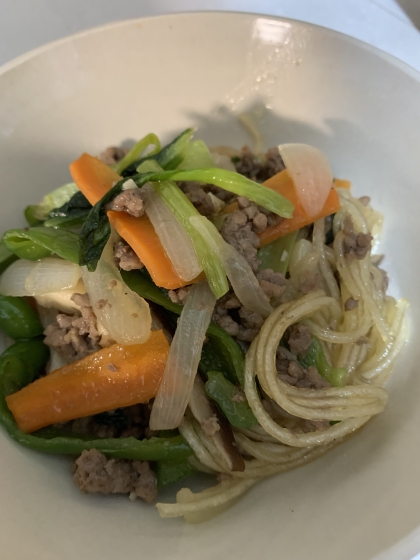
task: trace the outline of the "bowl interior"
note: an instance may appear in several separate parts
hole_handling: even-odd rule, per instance
[[[187,126],[197,126],[197,136],[208,142],[239,147],[250,140],[236,119],[239,112],[263,106],[268,108],[260,123],[267,147],[284,142],[306,142],[327,152],[336,176],[353,180],[355,194],[372,196],[374,206],[385,214],[384,265],[391,278],[391,294],[409,298],[414,309],[419,306],[417,238],[420,233],[420,194],[417,163],[420,150],[420,81],[414,71],[367,46],[331,31],[297,22],[250,15],[213,13],[170,16],[120,23],[77,35],[9,65],[0,76],[0,108],[1,230],[23,225],[22,208],[69,179],[68,164],[82,152],[99,153],[105,146],[132,141],[153,130],[165,140]],[[412,313],[410,340],[389,382],[390,406],[358,435],[317,462],[255,486],[234,508],[204,525],[189,526],[178,520],[161,521],[155,509],[120,497],[83,496],[72,486],[68,460],[25,451],[0,432],[2,474],[0,481],[2,544],[9,558],[64,559],[78,555],[105,560],[121,556],[129,560],[151,553],[156,558],[184,559],[213,558],[219,553],[244,560],[281,552],[285,558],[334,560],[367,559],[384,552],[383,558],[409,558],[417,543],[415,534],[409,546],[396,544],[420,525],[418,466],[420,455],[418,440],[420,379],[417,374],[419,321]],[[399,553],[382,551],[397,545]]]

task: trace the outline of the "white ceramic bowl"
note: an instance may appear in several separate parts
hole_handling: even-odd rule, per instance
[[[123,22],[82,33],[23,56],[0,71],[0,161],[2,200],[0,211],[2,230],[22,224],[22,208],[68,179],[68,164],[83,151],[97,153],[104,147],[154,131],[166,140],[186,126],[198,126],[198,135],[213,144],[240,146],[248,140],[234,113],[261,102],[271,107],[262,124],[267,146],[296,141],[317,145],[329,155],[336,175],[353,180],[355,193],[371,195],[374,206],[386,214],[385,265],[391,276],[391,293],[408,297],[414,310],[419,308],[420,170],[420,90],[419,75],[398,61],[355,40],[321,28],[297,22],[254,15],[201,13]],[[411,314],[412,336],[389,384],[390,407],[350,441],[313,464],[257,485],[230,511],[204,525],[189,526],[178,520],[161,521],[155,509],[122,497],[82,496],[72,484],[67,460],[38,454],[17,446],[0,431],[0,511],[1,557],[18,560],[146,558],[181,560],[224,558],[250,559],[276,557],[297,560],[324,560],[409,559],[420,551],[420,485],[419,481],[420,437],[418,318]]]

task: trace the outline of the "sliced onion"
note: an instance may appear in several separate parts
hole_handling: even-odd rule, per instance
[[[120,344],[141,344],[147,341],[151,328],[151,316],[149,306],[146,301],[125,284],[114,262],[113,255],[113,241],[112,235],[105,248],[94,272],[88,272],[87,267],[82,267],[82,275],[85,287],[95,314],[111,339]]]
[[[0,291],[3,295],[18,296],[35,296],[67,289],[71,289],[75,287],[80,279],[81,275],[81,270],[79,266],[71,262],[61,259],[48,257],[38,261],[29,261],[21,259],[12,264],[2,275],[0,281]]]
[[[151,185],[145,185],[142,189],[146,195],[145,210],[175,270],[180,278],[186,281],[190,281],[199,275],[202,270],[197,257],[193,243],[186,231],[162,199],[156,194]]]
[[[212,251],[218,254],[222,261],[227,275],[232,285],[234,292],[242,304],[245,308],[258,314],[265,318],[272,312],[272,308],[260,286],[250,266],[243,256],[239,254],[236,250],[223,239],[214,225],[208,219],[203,216],[195,216],[190,218],[190,222],[201,235]]]
[[[195,378],[207,329],[215,307],[216,299],[206,281],[192,285],[180,317],[171,346],[162,381],[153,405],[150,420],[150,429],[155,430],[171,429],[179,427],[189,401]]]
[[[278,146],[280,155],[294,182],[299,199],[305,211],[310,218],[320,213],[323,207],[332,187],[333,178],[332,171],[327,156],[319,149],[309,145],[303,144],[283,144]]]

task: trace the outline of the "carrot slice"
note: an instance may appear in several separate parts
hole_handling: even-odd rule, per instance
[[[168,289],[175,289],[191,283],[183,280],[178,276],[149,219],[146,215],[137,218],[121,212],[108,212],[110,222],[124,240],[129,244],[146,267],[156,285]],[[76,184],[92,205],[96,204],[113,185],[122,178],[108,166],[96,158],[85,153],[70,165],[70,172]]]
[[[46,426],[118,408],[147,402],[156,395],[164,370],[169,350],[169,344],[162,331],[153,331],[146,343],[139,345],[121,345],[115,344],[92,354],[81,360],[65,366],[34,382],[6,398],[7,404],[21,430],[29,433]]]
[[[283,219],[277,224],[268,227],[258,235],[260,239],[260,245],[264,246],[273,241],[281,237],[312,223],[317,220],[339,211],[340,205],[339,198],[335,189],[331,189],[323,208],[319,214],[315,216],[308,217],[301,204],[297,195],[294,184],[287,170],[284,170],[265,182],[264,185],[274,190],[289,200],[294,204],[294,208],[293,217],[289,219]]]

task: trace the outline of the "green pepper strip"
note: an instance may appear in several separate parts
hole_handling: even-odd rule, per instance
[[[244,385],[244,356],[239,346],[234,339],[223,330],[215,324],[211,323],[208,328],[207,332],[208,340],[203,346],[201,360],[199,366],[200,371],[205,374],[212,370],[222,371],[233,381]],[[156,286],[150,278],[147,272],[142,271],[121,271],[123,279],[130,288],[144,298],[154,303],[175,314],[180,315],[183,306],[174,303],[170,300],[164,291]]]
[[[13,339],[29,339],[43,334],[43,328],[39,318],[36,312],[24,298],[18,297],[0,295],[0,328],[5,334]]]
[[[226,417],[230,424],[238,428],[249,429],[257,425],[258,423],[250,407],[247,402],[238,402],[233,399],[237,393],[237,388],[229,381],[224,377],[222,373],[216,371],[212,371],[208,373],[208,379],[205,385],[205,391],[207,396],[216,402],[221,411]]]
[[[298,360],[301,365],[305,367],[314,366],[316,367],[320,375],[334,386],[339,387],[345,386],[348,375],[348,371],[344,368],[338,368],[330,365],[327,360],[319,340],[314,336],[312,336],[312,344],[304,358],[299,358]]]
[[[45,453],[79,455],[83,450],[96,449],[108,456],[136,460],[158,461],[163,460],[180,460],[193,453],[184,439],[180,436],[169,438],[152,438],[148,440],[138,440],[132,437],[116,439],[91,439],[87,436],[80,437],[70,434],[63,429],[46,428],[27,435],[18,428],[12,414],[6,404],[5,397],[31,382],[36,376],[44,371],[49,352],[45,352],[45,346],[41,340],[35,341],[20,341],[7,349],[0,358],[0,422],[14,440],[26,447]]]
[[[196,470],[187,459],[179,461],[158,461],[156,464],[157,488],[159,489],[169,484],[174,483],[187,477],[196,472]]]

